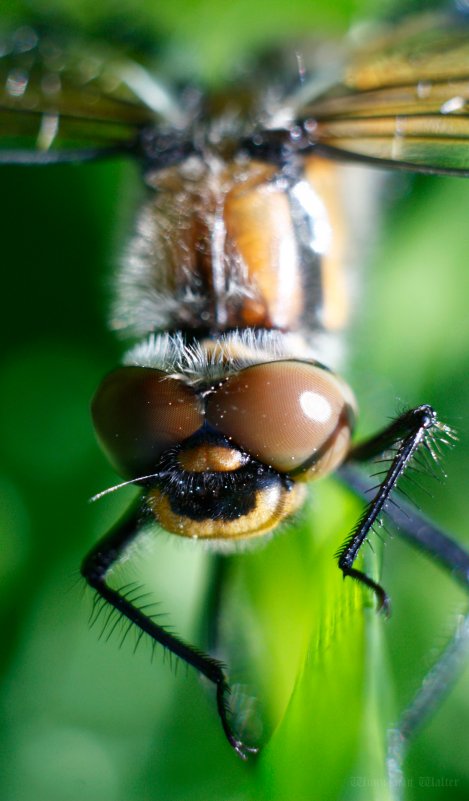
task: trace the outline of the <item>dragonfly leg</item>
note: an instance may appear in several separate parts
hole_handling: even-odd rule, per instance
[[[469,612],[458,617],[454,632],[449,642],[423,679],[418,690],[394,727],[390,730],[387,760],[389,779],[396,801],[401,801],[403,766],[408,744],[440,704],[450,688],[456,681],[469,653]],[[469,593],[469,553],[450,536],[405,500],[400,499],[398,505],[388,505],[386,515],[395,526],[399,536],[428,556],[458,580],[465,590]],[[346,463],[338,473],[348,487],[364,499],[368,499],[374,483],[358,467]]]
[[[351,450],[342,474],[347,470],[347,465],[354,462],[367,461],[394,448],[395,454],[382,481],[376,489],[375,493],[353,531],[337,554],[339,566],[345,576],[350,576],[373,590],[377,598],[378,609],[389,612],[389,597],[383,588],[366,574],[353,566],[361,547],[370,534],[374,524],[378,522],[384,510],[388,511],[388,500],[399,479],[405,471],[416,451],[420,448],[427,446],[432,430],[447,429],[438,421],[435,411],[429,405],[422,405],[401,415],[383,430],[365,442],[356,446]]]
[[[215,685],[217,709],[224,732],[229,743],[242,759],[246,759],[250,753],[255,753],[257,749],[246,745],[234,734],[229,722],[230,710],[229,703],[230,687],[227,680],[224,665],[220,662],[179,638],[157,623],[136,606],[121,592],[110,587],[106,581],[106,577],[111,568],[124,554],[139,532],[140,526],[140,513],[138,507],[134,507],[91,551],[86,557],[81,568],[82,575],[99,596],[151,638],[155,642],[167,649],[199,672]]]

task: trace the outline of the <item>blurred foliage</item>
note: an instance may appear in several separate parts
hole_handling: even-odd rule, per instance
[[[111,270],[128,235],[139,194],[138,172],[133,165],[112,163],[42,169],[2,168],[0,203],[2,282],[0,401],[0,497],[2,660],[0,790],[2,801],[109,801],[289,799],[387,799],[381,768],[385,724],[411,698],[435,653],[450,633],[465,599],[448,576],[396,540],[386,549],[383,580],[393,596],[393,618],[385,624],[367,608],[365,632],[360,593],[341,579],[331,555],[356,520],[357,503],[332,480],[317,486],[305,522],[258,551],[233,558],[226,640],[238,645],[240,684],[248,674],[256,690],[239,688],[240,694],[258,693],[266,737],[275,732],[257,764],[241,765],[224,741],[211,698],[192,671],[170,669],[157,649],[153,663],[144,644],[134,656],[131,639],[118,651],[119,632],[110,644],[98,640],[99,626],[90,632],[85,621],[92,605],[76,574],[82,556],[127,507],[131,493],[116,494],[90,507],[85,499],[116,480],[95,445],[88,412],[89,400],[102,376],[118,361],[121,348],[104,329]],[[459,433],[462,442],[447,456],[448,483],[433,486],[421,506],[460,539],[469,542],[466,479],[469,466],[469,402],[467,276],[469,184],[459,179],[401,177],[388,180],[383,191],[384,221],[370,220],[370,238],[375,240],[363,301],[350,336],[347,374],[362,407],[361,435],[375,430],[402,405],[430,402]],[[223,79],[242,56],[256,47],[307,32],[340,35],[351,24],[376,15],[376,5],[366,0],[340,0],[328,5],[310,0],[218,3],[214,0],[174,0],[170,3],[34,0],[3,4],[4,24],[40,18],[50,24],[156,44],[172,75],[202,76],[211,83]],[[431,787],[431,799],[467,799],[469,790],[467,675],[413,744],[407,763],[407,798],[428,799]],[[199,638],[210,567],[208,556],[160,534],[130,569],[130,577],[148,581],[169,618],[185,636]],[[380,3],[380,14],[395,14],[430,3]],[[260,726],[255,708],[249,726]],[[343,620],[335,630],[331,615]]]

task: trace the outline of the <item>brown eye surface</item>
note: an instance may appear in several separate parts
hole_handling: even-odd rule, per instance
[[[163,451],[179,443],[196,431],[203,424],[203,417],[199,409],[195,394],[190,387],[159,370],[140,367],[124,367],[114,371],[103,380],[92,402],[92,415],[97,435],[104,450],[117,471],[126,477],[136,477],[152,471]]]
[[[350,389],[330,372],[313,363],[290,360],[252,366],[229,378],[206,398],[206,417],[211,424],[257,459],[282,472],[291,473],[293,478],[306,479],[331,471],[343,460],[348,448],[352,426],[354,399]]]

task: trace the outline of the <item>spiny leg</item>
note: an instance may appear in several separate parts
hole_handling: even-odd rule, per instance
[[[402,768],[407,746],[416,732],[425,722],[439,705],[450,687],[456,680],[465,662],[469,649],[469,613],[458,619],[458,623],[451,639],[421,683],[421,687],[403,713],[397,725],[391,730],[388,752],[388,767],[391,785],[399,789]],[[469,554],[451,537],[406,501],[399,499],[399,505],[390,505],[386,510],[386,515],[395,526],[399,536],[431,558],[458,580],[465,590],[469,592]],[[346,465],[340,469],[339,474],[344,481],[356,494],[367,499],[373,482],[354,466]]]
[[[350,576],[373,590],[378,600],[378,609],[389,612],[389,599],[383,588],[365,573],[353,567],[359,551],[380,516],[387,505],[390,495],[409,464],[417,449],[427,445],[426,441],[432,429],[444,428],[438,421],[435,411],[428,405],[422,405],[403,414],[382,431],[362,444],[354,447],[349,454],[347,462],[367,461],[393,448],[398,448],[386,473],[373,498],[369,503],[355,528],[337,554],[339,566],[345,576]]]
[[[83,562],[81,572],[88,583],[98,594],[103,599],[153,640],[194,668],[215,685],[217,709],[224,732],[230,744],[242,759],[246,759],[249,753],[255,753],[257,749],[246,745],[234,734],[228,720],[230,712],[228,700],[230,691],[223,664],[172,634],[133,604],[130,598],[121,591],[111,588],[106,582],[106,576],[113,566],[124,554],[139,532],[140,524],[140,504],[138,504],[92,549]]]
[[[459,580],[467,591],[469,587],[469,553],[452,538],[412,505],[404,500],[400,499],[398,505],[388,505],[386,509],[386,515],[395,526],[400,536],[429,556]],[[369,478],[357,467],[347,464],[338,471],[340,477],[348,487],[365,500],[369,500],[369,495],[373,488],[373,481]]]
[[[424,678],[418,691],[402,714],[397,725],[390,731],[387,762],[390,784],[394,791],[396,799],[401,799],[403,764],[409,742],[441,703],[448,690],[457,679],[469,653],[469,612],[463,616],[459,617],[453,636]],[[395,526],[399,536],[423,552],[458,580],[465,590],[469,592],[469,554],[452,538],[405,500],[400,499],[398,505],[389,505],[386,509],[386,515]],[[366,500],[373,489],[373,482],[354,466],[347,464],[340,469],[339,475],[351,489]]]

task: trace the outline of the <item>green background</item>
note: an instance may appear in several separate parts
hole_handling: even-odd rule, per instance
[[[211,701],[195,675],[180,665],[176,677],[157,650],[153,663],[144,644],[134,656],[131,638],[119,649],[119,633],[107,644],[86,623],[91,601],[77,575],[82,555],[124,511],[132,491],[89,505],[86,498],[116,481],[95,443],[89,417],[89,401],[102,376],[117,362],[122,348],[105,329],[107,295],[113,266],[131,229],[132,211],[139,194],[138,173],[134,165],[112,164],[41,168],[2,168],[0,174],[1,333],[0,404],[0,591],[2,622],[0,797],[5,801],[123,801],[268,798],[289,799],[388,798],[379,771],[380,758],[369,754],[359,769],[347,763],[346,733],[359,720],[367,695],[360,687],[364,657],[349,648],[362,634],[360,620],[354,614],[344,642],[312,673],[317,695],[301,689],[259,766],[241,765],[223,740]],[[382,224],[370,219],[370,238],[373,242],[362,302],[348,340],[350,358],[345,375],[356,391],[362,412],[359,434],[372,433],[404,405],[431,402],[460,435],[460,443],[445,459],[446,483],[429,482],[432,497],[421,500],[426,512],[468,544],[469,393],[468,226],[469,182],[457,179],[403,177],[385,183]],[[356,506],[332,478],[316,488],[308,524],[257,553],[236,558],[228,608],[232,610],[233,630],[225,633],[253,655],[253,671],[267,710],[267,730],[282,719],[291,688],[299,673],[298,656],[313,627],[303,588],[313,584],[312,603],[325,602],[326,620],[353,591],[328,575],[336,545],[353,525]],[[340,34],[352,23],[372,17],[375,3],[335,2],[332,8],[317,2],[213,2],[129,3],[49,2],[5,6],[5,22],[28,20],[32,12],[56,24],[58,15],[79,29],[127,31],[141,40],[157,41],[172,75],[198,73],[205,82],[222,81],[242,54],[262,44],[306,32]],[[383,581],[393,597],[393,618],[384,623],[367,610],[367,630],[383,661],[380,687],[369,687],[395,709],[404,707],[465,606],[463,595],[439,569],[395,539],[385,548]],[[467,799],[469,790],[468,681],[467,671],[411,748],[406,767],[406,792],[410,799]],[[131,578],[148,579],[178,630],[198,638],[209,560],[160,535],[156,551],[138,557]],[[303,724],[303,740],[291,753],[288,728]],[[371,717],[368,730],[356,739],[375,741]],[[266,651],[256,652],[256,643],[264,637]],[[313,757],[323,747],[322,765]],[[318,543],[309,545],[311,527]]]

